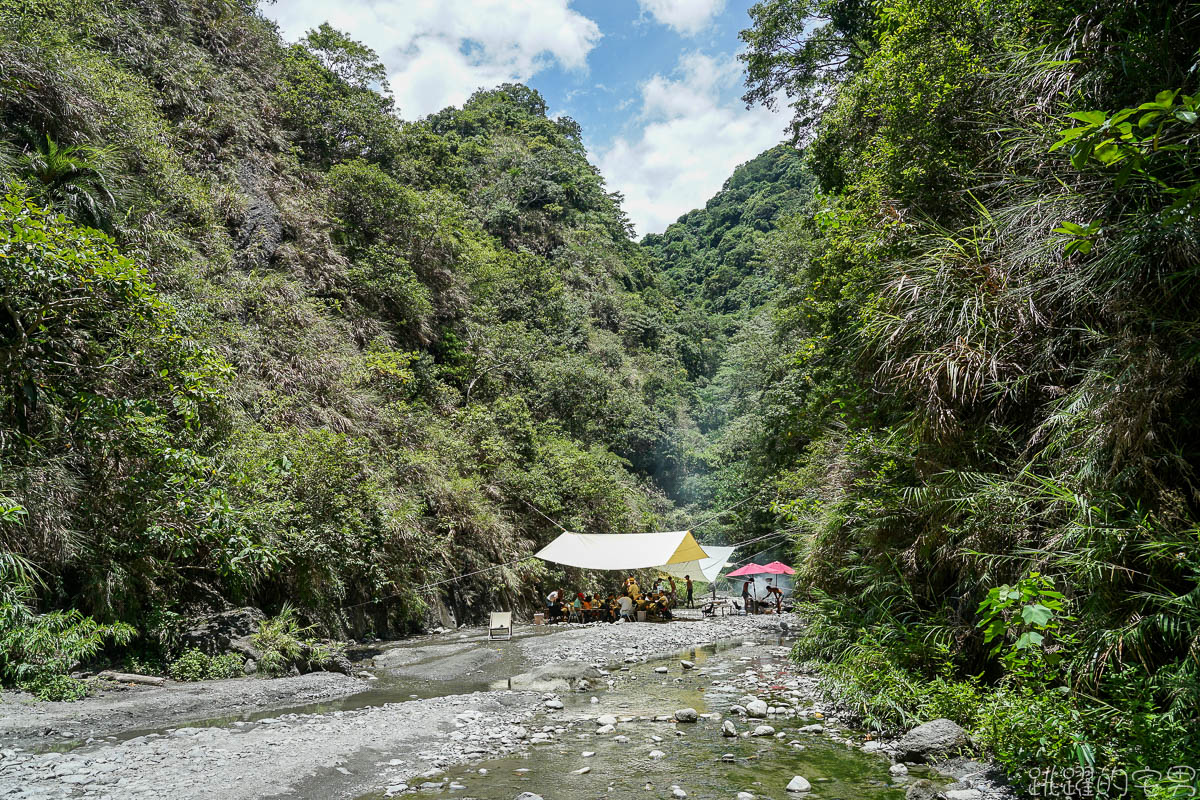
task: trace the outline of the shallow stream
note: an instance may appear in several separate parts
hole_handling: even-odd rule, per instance
[[[405,792],[404,797],[509,800],[524,790],[555,800],[599,798],[670,798],[675,785],[697,800],[728,800],[743,790],[759,798],[797,798],[784,788],[796,774],[812,782],[813,792],[799,797],[827,800],[903,800],[906,785],[919,776],[945,782],[937,775],[913,766],[910,777],[890,777],[889,760],[818,734],[798,733],[800,727],[819,721],[803,715],[765,720],[743,720],[728,712],[744,695],[751,674],[770,698],[772,688],[782,690],[788,664],[785,649],[760,643],[729,648],[707,647],[684,655],[696,664],[695,670],[681,670],[679,659],[649,661],[612,674],[614,685],[561,697],[566,707],[555,719],[535,720],[531,732],[540,723],[563,726],[562,717],[576,720],[547,744],[534,744],[528,756],[485,760],[448,770],[441,787]],[[695,725],[653,720],[685,707],[729,716],[741,732],[765,722],[785,736],[723,738],[720,720],[701,720]],[[614,735],[595,735],[596,722],[578,717],[610,713],[622,720]],[[670,671],[664,675],[653,671],[664,664]],[[361,800],[386,797],[379,793],[362,796]],[[862,740],[857,732],[842,732]]]

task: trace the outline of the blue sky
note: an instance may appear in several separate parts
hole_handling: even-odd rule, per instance
[[[600,167],[611,189],[626,194],[625,206],[640,234],[659,231],[685,211],[701,205],[717,190],[734,167],[781,140],[784,119],[761,108],[746,110],[739,99],[742,92],[738,32],[747,25],[750,0],[337,0],[282,0],[261,6],[264,14],[278,23],[285,38],[293,41],[325,20],[375,49],[386,66],[401,115],[410,120],[462,102],[477,88],[520,80],[544,93],[552,115],[567,114],[582,124],[591,160]]]

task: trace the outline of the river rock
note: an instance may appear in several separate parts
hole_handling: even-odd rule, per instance
[[[563,709],[564,705],[562,701],[556,698],[545,701],[545,706],[550,709],[557,710]]]
[[[698,712],[693,708],[684,708],[676,711],[674,715],[676,721],[681,722],[693,723],[698,721]]]
[[[958,789],[948,790],[943,793],[948,800],[982,800],[983,794],[980,790],[972,788],[965,789]]]
[[[788,792],[799,793],[811,791],[812,787],[809,781],[802,776],[795,775],[787,785],[786,789]]]
[[[665,752],[656,749],[651,751],[648,755],[650,759],[655,760],[659,760],[665,757]]]
[[[819,734],[825,730],[822,724],[810,724],[799,728],[798,731],[802,733]]]
[[[749,716],[755,718],[766,718],[768,711],[768,706],[764,700],[756,699],[746,704],[746,711]]]
[[[581,775],[588,774],[591,770],[591,766],[585,766],[580,768],[573,771],[573,774]]]
[[[261,659],[261,653],[252,643],[250,637],[259,631],[260,623],[266,619],[266,615],[259,609],[252,607],[243,607],[222,612],[203,618],[180,636],[180,641],[183,648],[192,648],[200,650],[209,656],[217,656],[230,650],[257,661]]]
[[[599,735],[605,735],[613,733],[615,730],[615,725],[611,724],[607,724],[599,727],[595,732]]]
[[[920,779],[913,783],[906,792],[905,796],[905,800],[937,800],[939,793],[936,786],[928,780]]]
[[[724,720],[722,726],[722,736],[730,738],[737,737],[738,733],[735,726],[731,720]]]
[[[736,800],[755,800],[755,795],[749,792],[742,791],[744,792],[738,792],[736,796]]]
[[[665,666],[659,666],[654,669],[654,673],[664,674],[668,672],[668,668]]]
[[[528,672],[513,676],[510,680],[510,687],[514,690],[523,690],[539,692],[559,692],[570,691],[581,679],[595,679],[601,677],[600,672],[594,665],[575,660],[569,660],[543,665]]]
[[[775,729],[769,725],[759,725],[754,730],[752,735],[757,737],[764,736],[769,736],[775,734]]]
[[[672,796],[678,800],[682,800],[688,796],[685,790],[678,786],[671,786]]]
[[[613,714],[604,714],[597,717],[596,722],[598,726],[605,726],[607,725],[614,726],[618,723],[618,719]]]
[[[682,669],[688,670],[693,669],[695,666],[694,662],[687,660],[681,660],[680,662]]]
[[[522,792],[515,797],[514,800],[543,800],[543,796],[529,792]]]
[[[908,775],[908,769],[906,765],[898,763],[890,766],[889,773],[893,776],[899,777]]]
[[[937,719],[912,729],[894,743],[899,760],[915,760],[919,761],[954,754],[969,747],[970,743],[967,733],[953,721],[946,719]]]

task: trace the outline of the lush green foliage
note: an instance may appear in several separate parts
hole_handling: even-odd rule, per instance
[[[778,522],[792,528],[802,581],[832,597],[830,639],[844,626],[869,632],[837,666],[863,716],[894,726],[914,721],[932,675],[981,675],[981,717],[964,716],[1010,770],[1081,763],[1130,770],[1196,762],[1200,680],[1200,547],[1196,473],[1195,268],[1198,258],[1196,75],[1200,16],[1193,4],[891,0],[869,3],[765,0],[751,11],[754,28],[745,32],[750,101],[767,101],[782,90],[796,102],[794,131],[821,189],[814,213],[786,222],[767,256],[782,284],[773,318],[756,337],[772,368],[746,371],[761,434],[744,453],[742,471],[775,484]],[[815,15],[826,22],[809,38],[798,37]]]
[[[167,669],[168,676],[177,681],[198,681],[208,679],[220,679],[237,677],[243,674],[244,658],[235,653],[227,653],[215,656],[210,656],[197,649],[188,649],[172,662]]]
[[[44,700],[77,700],[86,695],[86,684],[67,674],[80,663],[92,657],[108,642],[125,645],[132,639],[135,629],[122,623],[102,625],[74,610],[36,614],[28,606],[34,590],[33,577],[19,562],[11,559],[0,560],[0,582],[4,596],[0,598],[0,685],[19,687]]]
[[[547,568],[523,560],[557,531],[531,505],[576,529],[635,530],[670,524],[671,505],[649,478],[683,449],[674,432],[692,402],[683,364],[688,342],[651,260],[630,240],[627,221],[586,156],[576,123],[547,117],[542,97],[524,86],[501,86],[418,122],[397,116],[376,54],[327,25],[289,47],[249,3],[21,1],[0,6],[0,176],[9,192],[0,215],[0,552],[23,559],[49,577],[36,603],[138,624],[147,654],[166,661],[179,655],[171,643],[181,617],[228,602],[258,604],[272,612],[294,599],[300,616],[332,633],[398,632],[420,624],[444,599],[421,585],[500,563],[505,567],[457,583],[451,604],[460,618],[538,598]]]
[[[333,661],[344,656],[344,650],[340,645],[320,642],[305,636],[312,628],[301,626],[294,606],[285,604],[279,614],[262,622],[259,631],[252,636],[253,644],[263,653],[258,665],[259,672],[268,676],[277,677],[285,674],[294,668],[302,668],[303,672],[328,669]]]

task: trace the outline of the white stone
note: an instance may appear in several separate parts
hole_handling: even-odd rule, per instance
[[[808,780],[801,776],[798,775],[793,777],[785,789],[790,792],[808,792],[813,788]]]

